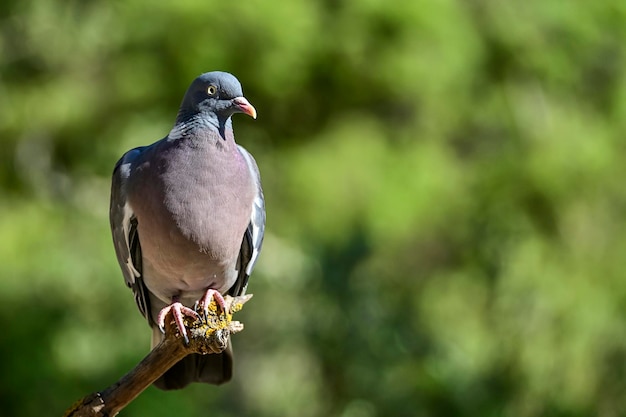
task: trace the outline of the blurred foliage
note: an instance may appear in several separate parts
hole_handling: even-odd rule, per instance
[[[0,402],[3,416],[60,415],[73,401],[116,380],[148,351],[150,332],[134,305],[115,260],[107,222],[110,171],[119,156],[128,148],[150,143],[168,133],[187,84],[201,72],[218,69],[234,72],[259,112],[258,121],[235,117],[237,139],[256,156],[263,175],[268,211],[268,234],[263,254],[249,289],[256,296],[240,317],[247,330],[233,338],[237,357],[234,381],[220,388],[196,384],[180,392],[162,393],[151,387],[123,412],[124,416],[168,415],[257,416],[626,416],[626,280],[623,266],[626,253],[626,141],[626,2],[603,0],[500,2],[484,0],[408,0],[199,2],[5,0],[0,6],[0,329]]]

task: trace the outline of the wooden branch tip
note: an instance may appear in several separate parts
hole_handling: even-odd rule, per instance
[[[102,391],[90,394],[75,403],[65,412],[64,417],[113,417],[163,374],[184,357],[192,353],[207,354],[221,353],[227,347],[229,336],[243,330],[243,324],[232,320],[233,314],[241,310],[244,304],[252,298],[252,294],[233,297],[226,295],[224,299],[226,307],[224,312],[217,304],[213,298],[208,307],[208,317],[190,322],[186,318],[185,325],[189,338],[189,344],[185,344],[183,339],[172,320],[166,320],[165,336],[162,342],[158,345],[134,368],[115,383]]]

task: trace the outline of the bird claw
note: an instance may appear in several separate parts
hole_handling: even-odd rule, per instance
[[[179,302],[174,302],[160,311],[157,317],[157,324],[161,332],[165,333],[165,322],[166,316],[170,313],[172,314],[175,323],[181,336],[183,337],[185,344],[189,344],[189,339],[183,318],[183,316],[188,316],[195,320],[199,319],[199,315],[193,310],[183,305]]]
[[[232,300],[230,297],[228,304],[220,292],[213,289],[208,289],[205,293],[195,304],[193,309],[185,306],[179,302],[174,298],[172,303],[161,310],[158,315],[156,321],[158,326],[162,333],[165,333],[165,325],[167,316],[171,313],[174,322],[178,330],[186,345],[189,345],[190,341],[187,328],[184,321],[185,316],[189,317],[194,321],[199,321],[209,323],[210,318],[215,319],[232,313]],[[241,304],[245,303],[249,297],[243,298],[238,302]]]
[[[202,310],[204,313],[204,318],[208,320],[209,314],[210,316],[209,310],[211,307],[211,299],[215,300],[215,309],[217,310],[218,306],[221,307],[222,313],[228,312],[228,308],[226,302],[224,298],[220,292],[213,289],[207,289],[203,297],[200,298],[196,303],[194,307],[196,311]]]

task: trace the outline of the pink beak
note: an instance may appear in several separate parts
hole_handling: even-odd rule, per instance
[[[245,97],[238,97],[234,99],[233,98],[233,103],[237,105],[241,111],[242,112],[250,116],[254,119],[258,118],[257,117],[257,113],[256,110],[249,102]]]

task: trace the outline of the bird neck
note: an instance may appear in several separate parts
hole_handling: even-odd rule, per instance
[[[191,115],[187,115],[179,113],[175,125],[168,136],[170,140],[176,140],[185,137],[193,137],[204,131],[211,131],[217,133],[225,141],[232,137],[232,121],[230,117],[225,119],[219,118],[214,114],[210,115],[199,113]]]

